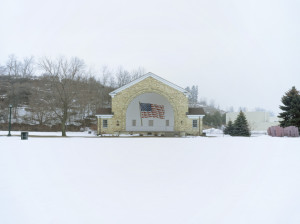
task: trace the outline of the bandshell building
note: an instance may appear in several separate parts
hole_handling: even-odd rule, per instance
[[[189,108],[188,97],[190,92],[152,73],[147,73],[139,78],[113,91],[109,94],[111,97],[111,108],[99,108],[96,115],[98,120],[97,131],[98,135],[110,134],[114,135],[127,134],[153,135],[164,136],[202,135],[203,123],[202,121],[204,114],[203,108]]]

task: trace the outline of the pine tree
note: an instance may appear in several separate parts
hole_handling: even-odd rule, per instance
[[[230,120],[224,130],[224,134],[228,135],[232,135],[234,129],[233,124],[234,123]]]
[[[278,117],[283,119],[284,120],[280,121],[280,125],[281,127],[294,126],[298,127],[298,128],[300,132],[300,95],[298,90],[297,90],[294,85],[289,91],[285,93],[281,100],[283,104],[283,106],[279,106],[279,107],[283,112],[279,114],[279,116]]]
[[[244,113],[241,110],[238,116],[234,122],[233,125],[233,130],[231,135],[234,136],[249,136],[251,135],[248,123]]]

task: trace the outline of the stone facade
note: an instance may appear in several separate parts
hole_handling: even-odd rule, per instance
[[[202,134],[202,117],[197,119],[198,127],[194,129],[192,124],[193,119],[187,117],[188,109],[188,98],[186,94],[156,79],[150,76],[121,91],[116,93],[112,98],[112,114],[111,118],[104,118],[99,115],[98,120],[98,134],[113,134],[126,132],[126,114],[127,108],[131,101],[136,97],[142,94],[147,93],[156,93],[166,98],[171,105],[173,109],[174,113],[174,132],[181,133],[181,135],[189,134],[193,135],[197,135]],[[102,124],[103,120],[107,120],[108,124],[107,128],[103,128]]]

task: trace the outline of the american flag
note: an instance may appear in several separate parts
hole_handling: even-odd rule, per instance
[[[148,118],[150,117],[163,119],[165,118],[165,114],[164,107],[163,105],[152,104],[148,103],[140,103],[140,106],[141,118]]]

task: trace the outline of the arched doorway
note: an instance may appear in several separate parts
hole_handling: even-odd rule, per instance
[[[174,131],[174,113],[173,109],[171,105],[166,98],[156,93],[146,93],[139,95],[132,100],[129,104],[127,108],[126,115],[126,131],[158,131],[156,132],[163,131]]]

